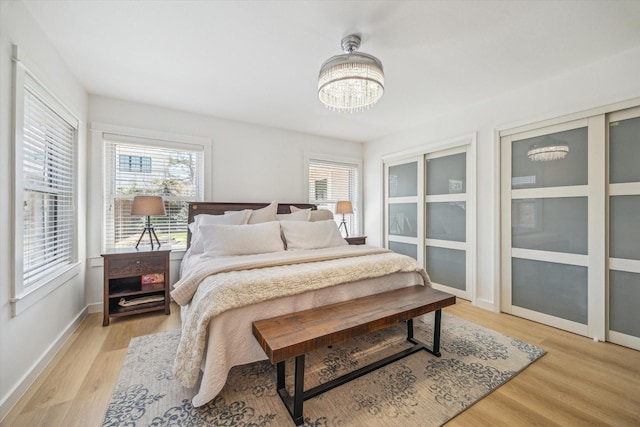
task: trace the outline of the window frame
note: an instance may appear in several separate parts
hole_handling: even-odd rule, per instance
[[[362,206],[363,202],[362,163],[362,159],[354,158],[344,156],[336,156],[318,153],[306,152],[304,155],[304,173],[306,190],[308,203],[316,203],[315,199],[310,196],[312,196],[309,192],[309,173],[310,163],[314,161],[329,163],[334,163],[338,165],[347,165],[355,166],[356,170],[354,194],[355,194],[355,203],[353,203],[354,213],[356,228],[349,227],[349,235],[350,237],[363,235],[363,211]],[[334,213],[335,222],[339,224],[343,216]]]
[[[105,141],[114,141],[122,143],[129,143],[139,145],[149,145],[155,147],[164,147],[182,150],[192,150],[202,152],[202,164],[199,170],[198,181],[201,189],[200,195],[196,197],[197,201],[207,200],[211,198],[209,187],[206,183],[211,181],[212,173],[212,153],[211,140],[208,138],[163,132],[95,122],[91,126],[92,142],[99,153],[102,172],[99,180],[100,208],[100,228],[96,231],[100,237],[100,244],[97,249],[102,253],[114,249],[106,246],[106,204],[105,181],[107,177],[105,150]],[[187,248],[172,248],[172,252],[177,253],[185,252]],[[115,162],[120,162],[116,157]]]
[[[24,281],[24,237],[23,233],[24,219],[23,211],[25,183],[23,177],[24,147],[25,97],[27,79],[31,80],[30,85],[32,90],[43,103],[73,128],[73,172],[74,188],[73,209],[73,223],[78,224],[78,197],[76,196],[78,188],[75,183],[79,182],[79,136],[80,122],[76,115],[21,61],[18,48],[14,44],[13,49],[13,115],[12,126],[13,142],[14,192],[13,239],[14,245],[13,258],[13,283],[10,301],[11,305],[11,313],[14,317],[20,314],[57,288],[80,274],[82,263],[78,260],[79,248],[77,225],[72,229],[70,243],[72,247],[70,260],[67,264],[60,266],[53,266],[40,275],[47,278],[27,286]]]

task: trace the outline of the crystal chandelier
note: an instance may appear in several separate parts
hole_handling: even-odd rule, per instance
[[[541,142],[532,145],[527,152],[527,155],[531,161],[548,161],[562,159],[569,153],[569,145],[565,142],[551,137],[545,136]]]
[[[353,34],[342,38],[341,46],[345,54],[333,56],[322,64],[318,80],[318,95],[321,102],[329,109],[341,112],[355,112],[367,109],[382,97],[384,90],[384,74],[382,64],[376,57],[363,53],[357,52],[361,41],[360,36]]]

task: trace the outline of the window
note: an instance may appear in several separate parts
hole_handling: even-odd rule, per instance
[[[126,155],[119,155],[120,170],[130,172],[151,173],[152,170],[151,165],[151,158],[149,157],[136,156]]]
[[[328,160],[309,158],[307,162],[308,166],[309,202],[317,205],[319,209],[326,209],[335,213],[335,209],[337,201],[351,201],[354,209],[354,215],[345,215],[350,235],[356,235],[360,233],[359,217],[357,210],[359,203],[359,187],[358,182],[359,166],[358,164]],[[342,215],[336,215],[335,219],[338,224],[342,219]]]
[[[39,289],[59,285],[69,278],[68,274],[77,265],[76,254],[76,186],[77,168],[76,153],[78,120],[16,59],[15,64],[15,220],[15,282],[12,302],[17,303],[28,295]],[[45,291],[37,293],[40,297],[46,295]],[[14,315],[18,311],[14,306]]]
[[[204,147],[196,145],[106,133],[103,136],[105,155],[105,176],[104,249],[135,246],[147,218],[130,215],[134,195],[152,195],[163,196],[167,216],[151,218],[161,244],[169,244],[174,249],[186,249],[188,202],[203,200],[203,173]]]
[[[314,184],[315,200],[327,200],[328,196],[328,181],[327,177],[322,179],[316,180]]]

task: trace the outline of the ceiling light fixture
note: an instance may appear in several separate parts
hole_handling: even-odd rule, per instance
[[[379,101],[384,91],[384,75],[382,63],[375,57],[365,53],[357,52],[361,42],[360,35],[353,34],[345,37],[341,40],[341,46],[345,54],[333,56],[322,64],[318,80],[318,95],[321,102],[329,109],[341,112],[357,112],[368,108]]]
[[[532,144],[527,153],[528,156],[531,161],[548,161],[562,159],[569,153],[569,147],[567,143],[563,141],[547,136],[545,136],[541,142]]]

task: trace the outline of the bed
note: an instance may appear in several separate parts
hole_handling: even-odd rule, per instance
[[[251,326],[253,321],[417,284],[430,286],[428,274],[411,258],[387,250],[366,245],[348,245],[341,236],[330,212],[318,210],[315,205],[295,203],[226,203],[206,202],[189,204],[188,248],[180,268],[180,278],[171,292],[172,297],[181,307],[182,331],[174,366],[174,376],[186,387],[195,387],[197,391],[192,400],[193,407],[202,406],[214,398],[224,386],[231,367],[268,359],[253,336]]]

